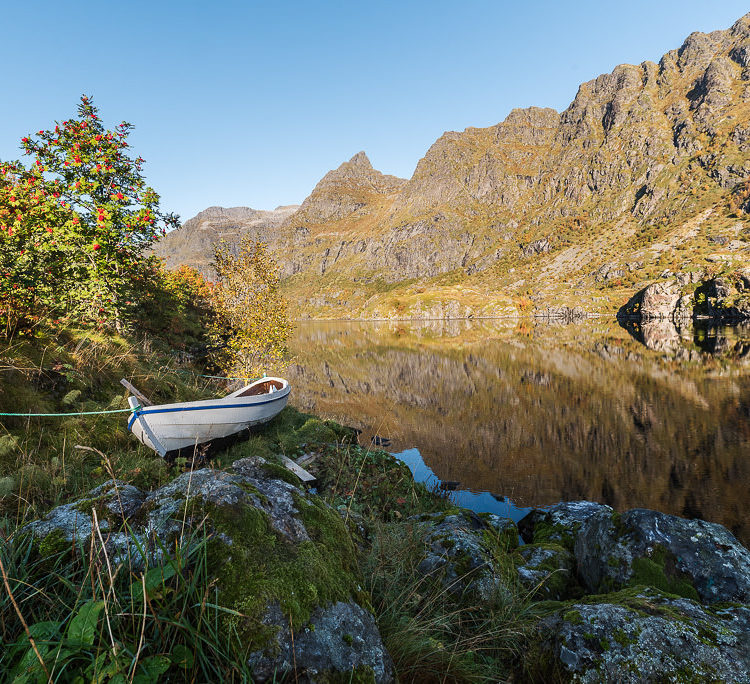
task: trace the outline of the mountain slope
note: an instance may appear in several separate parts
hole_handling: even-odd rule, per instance
[[[497,126],[445,133],[431,146],[408,182],[374,172],[363,152],[324,177],[299,210],[267,234],[280,251],[286,292],[299,303],[301,314],[373,316],[493,315],[576,303],[590,310],[611,311],[624,302],[630,290],[671,271],[710,269],[750,261],[746,210],[750,206],[750,13],[726,31],[691,34],[679,49],[668,52],[657,64],[624,65],[581,85],[575,99],[564,112],[537,108],[514,110]]]
[[[213,258],[213,246],[222,239],[232,244],[238,244],[243,236],[266,241],[273,240],[275,233],[283,222],[300,207],[296,205],[278,207],[272,211],[255,210],[245,207],[226,208],[220,207],[210,207],[184,223],[182,227],[169,233],[154,246],[153,252],[163,259],[167,267],[173,269],[185,264],[195,267],[210,279],[214,274],[210,265]]]

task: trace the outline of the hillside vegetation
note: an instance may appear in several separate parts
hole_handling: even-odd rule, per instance
[[[386,176],[373,169],[364,153],[359,153],[322,179],[299,209],[281,222],[255,228],[279,255],[285,292],[296,303],[299,314],[320,317],[439,317],[513,315],[564,305],[578,305],[591,312],[615,312],[638,287],[675,272],[694,271],[716,275],[749,260],[750,232],[747,221],[750,204],[750,14],[725,31],[690,34],[681,47],[664,55],[658,64],[624,65],[581,85],[575,99],[563,113],[541,108],[515,109],[497,126],[445,133],[429,149],[408,181]],[[194,224],[168,234],[155,249],[178,263],[204,264],[205,242],[223,237],[224,227],[203,222],[200,232]],[[244,226],[239,216],[232,231]]]

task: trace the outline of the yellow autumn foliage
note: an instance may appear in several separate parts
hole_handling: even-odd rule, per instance
[[[271,374],[281,365],[287,353],[287,341],[292,329],[286,302],[279,292],[279,272],[277,264],[269,254],[264,243],[245,238],[240,244],[237,252],[229,245],[222,242],[215,247],[213,264],[218,278],[213,290],[213,301],[215,312],[212,334],[214,344],[213,361],[228,375],[244,377],[256,377],[266,373]]]

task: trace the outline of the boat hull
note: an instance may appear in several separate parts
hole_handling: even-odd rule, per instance
[[[230,436],[250,427],[267,422],[276,416],[287,404],[290,388],[284,380],[284,389],[267,394],[243,397],[232,395],[221,399],[150,406],[137,409],[130,418],[128,426],[132,433],[144,444],[163,456],[168,452],[197,446],[216,439]]]

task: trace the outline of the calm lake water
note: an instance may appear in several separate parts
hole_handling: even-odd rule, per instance
[[[459,504],[480,511],[492,511],[518,519],[531,507],[582,499],[604,502],[619,510],[644,507],[688,517],[699,517],[724,524],[746,544],[750,544],[750,518],[747,514],[750,486],[750,327],[677,329],[670,324],[621,327],[617,322],[600,320],[568,325],[552,325],[531,321],[489,320],[477,321],[383,322],[305,322],[298,325],[291,349],[296,357],[288,373],[293,387],[291,403],[298,408],[361,429],[361,444],[380,443],[404,460],[420,480],[449,483]]]

